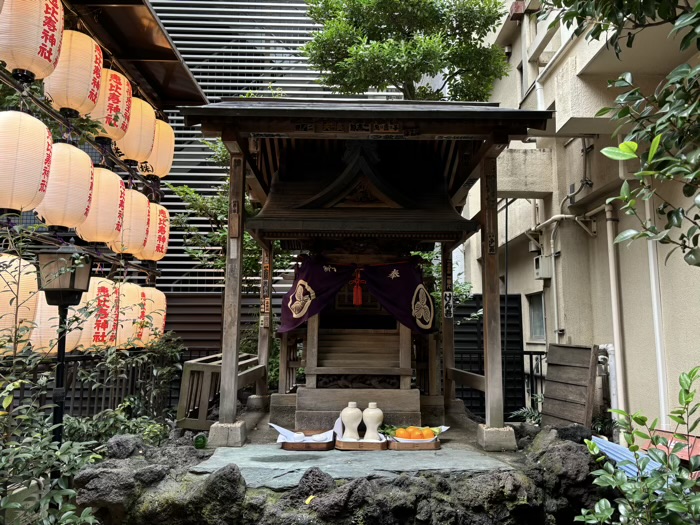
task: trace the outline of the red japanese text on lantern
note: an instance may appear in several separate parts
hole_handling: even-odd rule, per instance
[[[112,330],[109,335],[109,342],[113,344],[116,342],[117,334],[119,326],[119,319],[120,297],[120,289],[115,287],[114,304],[114,313],[113,319]]]
[[[127,82],[126,89],[127,95],[126,104],[124,112],[123,119],[121,125],[121,129],[125,132],[127,131],[130,119],[131,108],[132,102],[132,94],[131,85]]]
[[[168,216],[166,210],[161,208],[159,211],[158,229],[158,233],[156,245],[155,250],[158,253],[165,254],[165,247],[167,243],[167,228]]]
[[[50,169],[52,158],[52,137],[51,132],[47,129],[47,146],[41,180],[39,190],[40,193],[46,193],[47,186],[49,177]]]
[[[101,70],[103,59],[102,49],[95,43],[95,58],[93,66],[93,70],[90,90],[88,94],[88,99],[92,102],[96,104],[98,100],[101,80]]]
[[[147,300],[145,292],[141,291],[141,297],[140,312],[139,319],[140,323],[139,324],[140,327],[136,337],[140,340],[143,336],[145,326],[146,312],[146,302]]]
[[[60,49],[59,30],[63,28],[59,28],[59,11],[60,7],[57,0],[49,0],[45,5],[43,23],[41,37],[41,43],[38,51],[38,55],[55,66],[60,54]]]
[[[89,213],[91,207],[93,195],[94,181],[94,167],[91,166],[90,186],[89,188],[86,208],[84,213],[85,217],[87,217]]]
[[[120,181],[120,188],[119,203],[117,217],[117,221],[114,229],[118,232],[122,231],[124,217],[125,201],[125,186],[123,181]]]
[[[107,97],[107,115],[105,120],[107,125],[114,127],[118,127],[117,120],[117,116],[120,112],[122,99],[122,80],[120,76],[109,74],[109,89]]]
[[[145,247],[148,241],[150,226],[151,206],[149,205],[147,210],[146,227],[145,236],[143,242],[141,246]]]
[[[104,286],[99,286],[97,290],[97,309],[95,316],[93,343],[107,343],[107,335],[109,328],[109,307],[108,309],[110,291],[108,287]]]

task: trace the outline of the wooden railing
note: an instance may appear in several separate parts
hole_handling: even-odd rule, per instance
[[[222,353],[184,362],[177,416],[177,425],[182,428],[193,430],[207,430],[215,421],[213,414],[214,407],[218,407],[221,382],[221,371]],[[239,358],[238,387],[240,389],[253,385],[259,379],[265,377],[265,365],[259,364],[257,355],[241,354]]]

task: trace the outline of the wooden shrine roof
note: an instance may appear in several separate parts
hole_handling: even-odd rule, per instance
[[[339,143],[347,140],[417,142],[429,145],[438,155],[430,176],[441,177],[453,206],[459,208],[464,202],[469,189],[480,176],[480,164],[485,158],[496,157],[507,145],[509,141],[524,138],[530,129],[544,130],[552,112],[509,109],[488,103],[394,101],[353,101],[333,99],[237,98],[203,106],[181,108],[187,126],[201,124],[205,136],[220,136],[230,150],[242,152],[252,173],[247,179],[249,191],[255,200],[265,204],[272,184],[288,151],[310,143],[321,144],[330,151]]]

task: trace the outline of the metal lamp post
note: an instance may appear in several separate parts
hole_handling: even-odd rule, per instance
[[[39,267],[39,287],[45,294],[47,304],[58,307],[59,319],[57,350],[57,361],[55,373],[55,385],[52,399],[55,406],[53,413],[53,423],[54,427],[53,436],[54,441],[62,442],[65,390],[65,362],[67,321],[68,307],[78,305],[84,292],[88,291],[90,282],[92,263],[92,258],[88,255],[80,253],[72,244],[66,244],[58,249],[37,252]]]

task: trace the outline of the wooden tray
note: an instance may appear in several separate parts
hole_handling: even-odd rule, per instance
[[[388,442],[386,441],[377,443],[373,442],[364,442],[360,441],[356,442],[347,442],[336,440],[335,445],[336,450],[351,451],[367,451],[386,450],[388,446]]]
[[[438,450],[442,447],[439,439],[435,439],[437,440],[431,442],[425,443],[404,443],[396,441],[389,441],[388,446],[389,450],[409,451],[432,450]]]
[[[334,449],[334,440],[329,442],[320,442],[322,443],[314,442],[282,442],[280,447],[284,450],[293,451],[326,451]]]
[[[282,442],[280,447],[284,450],[295,451],[324,451],[333,450],[335,445],[333,438],[330,442]],[[318,434],[325,431],[308,430],[306,431],[300,431],[308,436]]]

